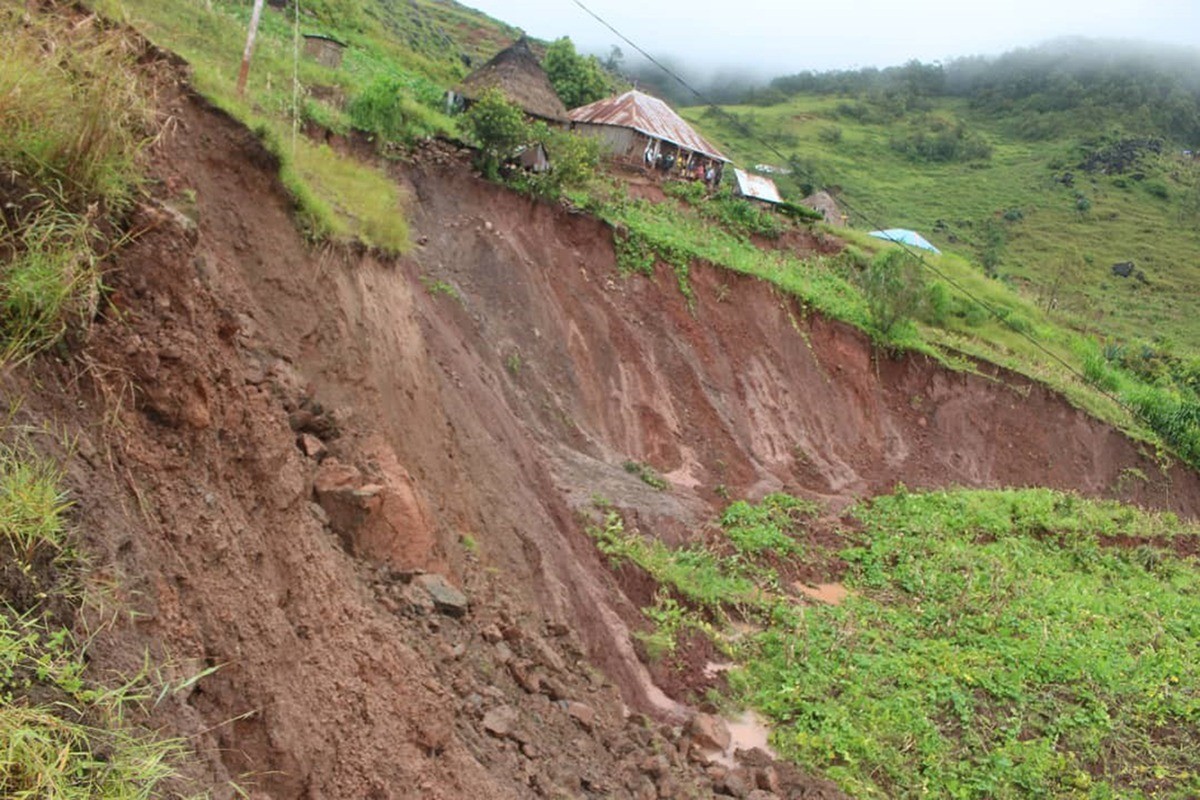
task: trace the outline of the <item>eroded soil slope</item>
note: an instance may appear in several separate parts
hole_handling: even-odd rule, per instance
[[[179,677],[222,666],[156,712],[168,731],[191,737],[203,759],[190,776],[200,783],[236,779],[269,797],[703,796],[731,781],[790,797],[835,796],[831,788],[769,764],[731,776],[688,760],[696,736],[625,713],[632,708],[681,724],[692,712],[657,689],[631,647],[626,627],[638,617],[584,532],[584,514],[597,494],[612,501],[646,532],[678,541],[707,523],[725,500],[779,488],[840,504],[902,480],[909,486],[1038,484],[1130,499],[1195,515],[1200,504],[1196,475],[1159,466],[1127,439],[1020,377],[955,375],[919,358],[883,358],[855,331],[812,317],[759,282],[698,266],[693,273],[697,304],[690,310],[670,277],[624,279],[616,274],[610,231],[593,219],[524,199],[472,177],[458,153],[427,152],[394,170],[410,192],[417,248],[394,262],[363,253],[309,248],[295,231],[271,160],[250,133],[181,90],[166,108],[178,123],[154,152],[158,199],[135,213],[138,236],[111,274],[112,305],[77,358],[39,361],[31,377],[6,376],[4,391],[27,396],[22,421],[60,425],[79,436],[69,475],[81,526],[122,601],[141,615],[112,625],[93,652],[98,669],[135,669],[147,647]],[[669,478],[670,489],[657,492],[621,467],[626,460],[649,464]],[[468,590],[465,606],[423,570]]]

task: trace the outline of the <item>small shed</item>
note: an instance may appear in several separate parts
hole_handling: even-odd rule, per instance
[[[567,122],[567,112],[526,38],[522,37],[465,78],[448,99],[453,106],[459,99],[465,106],[483,96],[486,91],[495,89],[530,116],[560,125]]]
[[[518,149],[512,160],[515,165],[527,171],[535,173],[544,173],[549,171],[551,166],[549,156],[543,144],[539,142]]]
[[[810,195],[802,200],[802,204],[822,214],[826,223],[834,227],[845,227],[847,223],[847,217],[829,191],[821,190]]]
[[[605,99],[574,109],[570,113],[573,131],[599,139],[603,148],[617,160],[690,176],[701,175],[714,184],[719,182],[722,168],[730,160],[697,132],[662,100],[632,89],[618,96]]]
[[[324,34],[304,34],[305,43],[304,48],[305,54],[325,66],[336,70],[342,65],[343,53],[347,45],[340,41]]]
[[[742,169],[734,169],[735,183],[733,190],[735,196],[772,205],[777,205],[784,202],[773,180],[765,176],[751,175]]]

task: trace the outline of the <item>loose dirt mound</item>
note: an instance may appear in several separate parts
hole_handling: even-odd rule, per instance
[[[133,669],[148,647],[180,677],[222,667],[156,712],[169,731],[191,737],[205,760],[192,779],[238,779],[269,797],[374,797],[669,796],[751,781],[789,797],[835,796],[831,787],[784,770],[730,775],[689,762],[690,740],[678,729],[624,716],[622,703],[679,722],[688,711],[658,691],[635,655],[625,626],[638,618],[586,536],[580,513],[602,494],[648,532],[676,541],[707,522],[728,494],[754,496],[778,488],[840,502],[902,481],[911,486],[1039,484],[1127,498],[1195,515],[1200,497],[1193,473],[1159,467],[1125,438],[1020,377],[955,375],[919,358],[880,358],[860,334],[810,315],[760,282],[709,269],[695,269],[696,308],[690,311],[669,279],[618,278],[609,230],[593,219],[523,199],[473,178],[458,163],[397,168],[411,193],[417,251],[398,263],[339,249],[310,250],[295,231],[271,161],[249,132],[181,92],[168,109],[179,125],[155,153],[162,194],[133,220],[142,233],[111,274],[112,306],[76,362],[40,361],[31,379],[5,378],[5,393],[25,393],[24,421],[58,423],[80,436],[69,468],[81,526],[124,601],[142,614],[100,638],[94,658],[101,669]],[[671,482],[657,492],[621,467],[628,460],[651,464]],[[1129,486],[1127,469],[1153,477]]]

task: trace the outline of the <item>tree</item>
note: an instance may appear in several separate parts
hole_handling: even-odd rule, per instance
[[[569,37],[562,37],[548,47],[542,66],[563,103],[569,109],[579,107],[603,98],[610,93],[610,83],[599,61],[593,56],[580,56]]]

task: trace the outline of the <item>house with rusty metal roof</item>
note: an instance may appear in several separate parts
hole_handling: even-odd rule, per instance
[[[530,116],[556,123],[568,122],[567,111],[525,37],[523,36],[465,78],[452,94],[463,100],[467,104],[480,98],[490,89],[498,90],[506,99],[523,109]]]
[[[614,158],[631,163],[662,167],[664,161],[680,166],[711,165],[717,173],[729,159],[698,133],[662,100],[632,89],[618,96],[604,99],[569,111],[573,130],[583,135],[595,137]]]
[[[734,169],[735,183],[733,190],[735,196],[772,205],[777,205],[784,202],[773,180],[767,177],[759,175],[752,175],[742,169]]]

